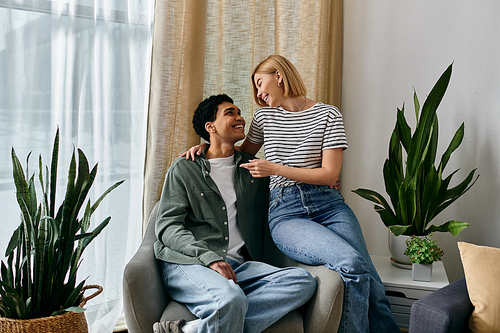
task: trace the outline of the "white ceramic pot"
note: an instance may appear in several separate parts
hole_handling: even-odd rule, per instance
[[[432,277],[432,264],[412,264],[412,280],[417,281],[419,281],[430,282]]]
[[[409,257],[404,254],[406,249],[406,245],[405,241],[412,237],[404,235],[396,236],[391,232],[389,230],[388,243],[389,249],[391,256],[391,263],[395,266],[402,268],[408,269],[412,269],[412,264]]]

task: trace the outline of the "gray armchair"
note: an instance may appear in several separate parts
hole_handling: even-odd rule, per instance
[[[463,278],[426,296],[413,303],[411,307],[409,333],[464,333],[469,332],[468,322],[473,310],[473,307],[468,294],[465,278]]]
[[[153,324],[158,321],[185,319],[189,320],[196,319],[185,306],[170,299],[163,286],[160,273],[158,260],[154,256],[153,245],[156,240],[155,229],[155,223],[158,203],[149,217],[148,226],[144,238],[137,252],[125,267],[123,283],[124,310],[129,333],[151,333]],[[343,281],[338,273],[323,266],[311,266],[295,262],[282,254],[272,243],[270,237],[266,241],[268,250],[264,261],[277,266],[298,266],[308,270],[318,283],[318,287],[315,295],[303,308],[291,312],[267,329],[265,333],[280,332],[286,333],[303,332],[310,333],[337,332],[341,317],[343,296]]]

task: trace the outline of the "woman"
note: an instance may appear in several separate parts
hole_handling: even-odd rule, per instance
[[[400,332],[393,316],[381,281],[370,259],[359,223],[339,192],[334,187],[340,173],[343,151],[347,146],[341,112],[335,107],[314,101],[306,97],[306,89],[300,75],[291,62],[279,55],[271,55],[257,66],[252,75],[255,102],[263,108],[256,111],[247,136],[239,150],[255,155],[264,144],[266,159],[255,159],[241,166],[247,168],[254,177],[270,177],[270,188],[269,225],[273,239],[279,249],[292,259],[311,265],[324,265],[340,274],[344,283],[343,311],[339,332]],[[187,158],[197,149],[192,148]]]

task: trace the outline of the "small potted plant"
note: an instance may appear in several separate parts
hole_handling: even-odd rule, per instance
[[[440,260],[444,253],[437,245],[437,242],[430,237],[433,235],[421,236],[423,237],[413,236],[406,240],[406,249],[404,254],[409,257],[412,263],[412,279],[418,281],[423,281],[430,282],[432,274],[432,264],[438,260]]]

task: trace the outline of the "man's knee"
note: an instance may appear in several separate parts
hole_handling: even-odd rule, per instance
[[[316,292],[317,284],[316,280],[312,276],[307,270],[297,267],[288,267],[284,269],[284,270],[280,280],[281,284],[295,293],[300,293],[304,298],[309,299]]]
[[[294,268],[294,280],[297,283],[301,284],[301,286],[306,292],[312,296],[315,292],[317,287],[317,282],[307,270],[300,268]]]
[[[245,315],[247,311],[248,307],[248,300],[246,296],[239,286],[233,285],[225,292],[222,298],[219,303],[219,309],[229,313],[241,314]]]

